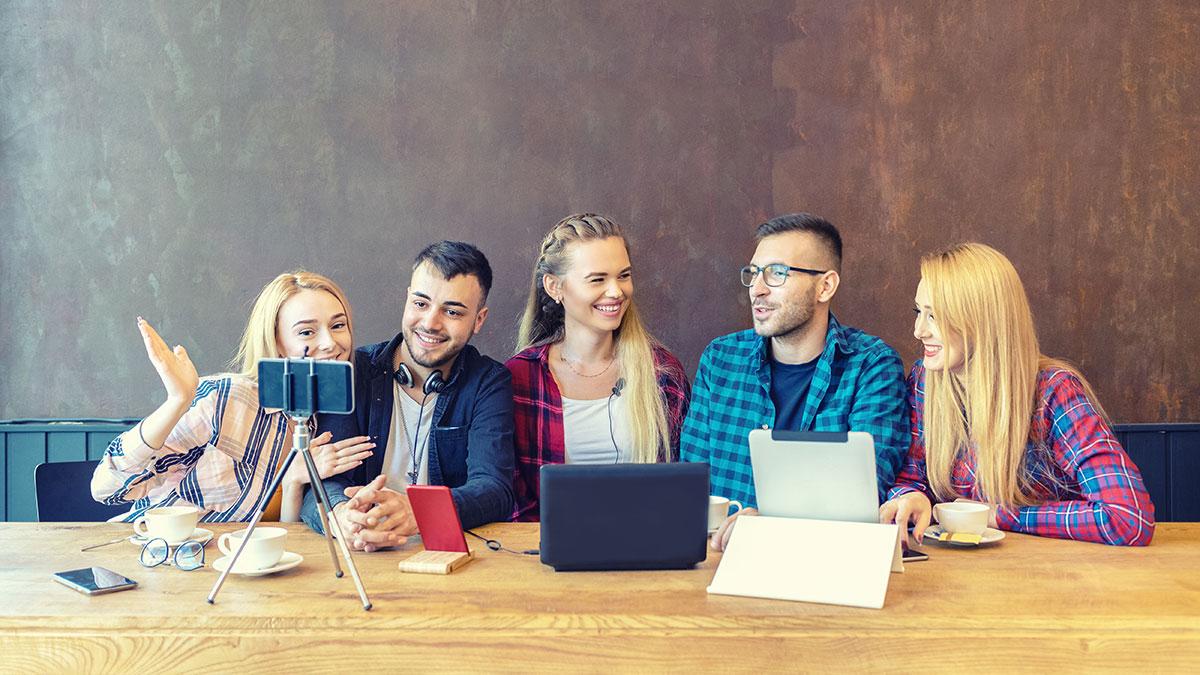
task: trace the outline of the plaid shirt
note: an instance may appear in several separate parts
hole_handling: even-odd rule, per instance
[[[170,433],[162,448],[154,449],[142,443],[137,426],[113,439],[94,472],[91,488],[95,500],[112,505],[132,502],[130,511],[112,520],[131,522],[151,508],[174,505],[194,505],[201,511],[201,522],[232,522],[249,520],[278,471],[282,458],[291,448],[289,418],[280,410],[259,407],[257,383],[244,378],[228,376],[202,379],[190,407]]]
[[[1031,422],[1031,438],[1026,457],[1038,505],[1018,508],[997,506],[996,521],[1001,529],[1045,536],[1119,545],[1147,545],[1155,532],[1154,508],[1138,469],[1116,439],[1109,426],[1090,403],[1079,379],[1072,373],[1059,369],[1039,372],[1036,393],[1038,403]],[[912,442],[907,459],[890,496],[894,497],[918,490],[937,503],[927,482],[923,428],[925,370],[919,360],[909,376],[912,423]],[[953,466],[951,481],[954,491],[966,499],[987,502],[976,486],[974,453],[963,452]]]
[[[527,348],[510,359],[505,364],[512,375],[514,395],[514,429],[515,463],[514,488],[516,499],[513,521],[535,521],[539,520],[539,467],[548,464],[561,464],[565,462],[565,450],[562,397],[548,365],[549,344]],[[690,389],[683,367],[676,357],[660,346],[655,346],[653,352],[658,381],[666,403],[671,442],[671,461],[679,458],[680,427],[688,409]],[[667,459],[660,448],[660,461]]]
[[[710,462],[712,493],[742,502],[747,507],[757,506],[747,436],[752,429],[773,427],[776,413],[770,394],[771,378],[766,342],[751,329],[717,338],[703,352],[695,379],[693,401],[682,432],[681,459]],[[897,353],[882,340],[841,324],[830,314],[825,348],[818,360],[803,410],[800,427],[792,431],[865,431],[874,438],[879,495],[885,494],[902,462],[908,443],[908,420],[904,394],[903,365]]]

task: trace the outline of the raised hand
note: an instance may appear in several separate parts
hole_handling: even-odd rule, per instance
[[[328,431],[313,438],[310,445],[310,450],[321,479],[337,475],[361,465],[363,461],[371,455],[375,444],[370,442],[368,436],[356,436],[334,443],[330,443],[332,436]],[[309,484],[309,476],[303,461],[294,461],[284,481],[297,485]]]
[[[174,349],[170,349],[149,323],[138,316],[138,326],[149,358],[166,388],[168,401],[178,405],[189,405],[194,397],[199,383],[199,376],[185,349],[177,344]]]

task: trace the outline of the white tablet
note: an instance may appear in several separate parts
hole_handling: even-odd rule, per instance
[[[781,517],[878,523],[878,498],[875,455],[872,435],[865,432],[797,432],[777,430],[755,429],[748,436],[758,508],[762,515]]]

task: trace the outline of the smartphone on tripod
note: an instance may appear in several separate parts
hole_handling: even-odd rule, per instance
[[[354,411],[353,365],[348,361],[301,359],[261,359],[257,365],[260,407],[281,409],[295,424],[292,430],[292,448],[268,488],[268,494],[278,491],[291,463],[300,455],[310,478],[310,488],[316,496],[318,513],[330,555],[335,577],[343,577],[338,557],[338,547],[349,569],[364,610],[370,610],[372,605],[364,587],[343,534],[331,531],[331,525],[337,527],[337,521],[330,518],[328,494],[310,454],[310,440],[307,422],[317,413],[348,414]],[[265,498],[242,536],[243,542],[231,555],[231,559],[214,584],[207,598],[208,604],[214,604],[218,593],[265,513],[269,501]]]
[[[297,359],[261,359],[258,364],[259,404],[268,408],[281,408],[290,413],[294,411],[306,411],[310,414],[315,413],[349,414],[355,409],[352,362],[332,360]]]

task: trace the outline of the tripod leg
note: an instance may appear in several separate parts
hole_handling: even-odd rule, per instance
[[[319,517],[329,550],[336,578],[341,578],[343,574],[331,534],[330,525],[330,520],[336,520],[328,506],[328,495],[321,480],[310,452],[306,448],[302,453],[302,457],[307,469],[310,480],[310,489],[313,490]],[[339,530],[338,537],[342,535]]]
[[[323,484],[320,479],[311,455],[305,452],[304,457],[308,466],[310,474],[311,488],[315,491],[318,507],[327,540],[334,558],[334,565],[340,577],[341,573],[336,557],[333,553],[333,539],[335,538],[354,582],[361,601],[365,610],[370,610],[372,605],[368,597],[349,549],[346,537],[346,533],[342,532],[340,524],[335,515],[326,512],[326,507],[329,502],[328,495]]]
[[[232,570],[251,537],[253,532],[263,516],[271,498],[280,487],[283,479],[291,463],[299,451],[297,447],[293,446],[279,471],[272,482],[266,494],[244,534],[228,565],[215,583],[207,599],[208,604],[214,604],[216,596],[229,574]]]

